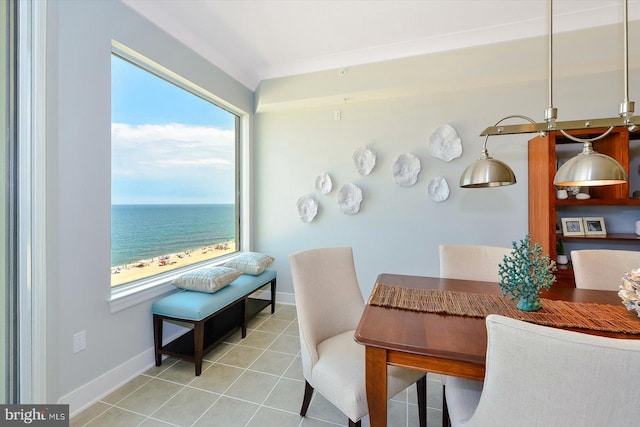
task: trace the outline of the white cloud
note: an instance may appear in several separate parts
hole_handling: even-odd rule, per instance
[[[226,142],[229,137],[233,137],[234,131],[218,129],[213,127],[197,126],[192,126],[176,123],[172,123],[161,125],[147,124],[134,126],[122,123],[112,123],[112,137],[123,142],[138,143],[165,141],[194,142],[208,141],[213,143]]]
[[[152,166],[161,167],[186,167],[190,166],[203,167],[216,167],[224,168],[233,169],[234,164],[222,159],[209,158],[207,159],[169,159],[159,160],[152,162],[140,162],[140,164],[147,164]]]
[[[186,125],[173,123],[162,125],[132,125],[120,123],[112,123],[112,169],[114,176],[145,177],[161,176],[167,178],[174,174],[184,176],[201,174],[205,169],[213,169],[217,171],[233,171],[235,163],[235,131],[211,127]]]

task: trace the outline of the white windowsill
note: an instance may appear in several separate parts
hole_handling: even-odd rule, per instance
[[[175,287],[171,283],[174,279],[190,271],[196,270],[200,268],[212,266],[219,266],[242,253],[236,251],[235,253],[219,257],[210,261],[200,263],[196,265],[188,266],[148,278],[121,285],[111,292],[109,300],[110,310],[112,314],[147,301],[157,298],[161,296],[180,291]]]

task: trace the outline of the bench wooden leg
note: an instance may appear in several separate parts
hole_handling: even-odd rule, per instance
[[[161,366],[162,360],[160,351],[162,346],[163,324],[163,319],[161,316],[154,314],[153,316],[154,338],[155,360],[155,366]]]
[[[204,348],[204,321],[199,321],[194,323],[194,352],[195,374],[197,376],[201,375],[203,358]]]
[[[275,312],[276,292],[276,279],[274,278],[271,282],[271,314],[274,314]]]
[[[247,333],[247,325],[249,320],[248,317],[248,298],[244,298],[242,303],[241,304],[241,331],[242,338],[245,338]]]

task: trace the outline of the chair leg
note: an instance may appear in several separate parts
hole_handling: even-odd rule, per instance
[[[309,406],[314,390],[314,389],[306,380],[305,382],[305,389],[303,401],[302,406],[300,411],[300,415],[304,417],[305,416]]]
[[[446,399],[445,388],[446,387],[443,383],[443,398],[442,419],[442,427],[451,427],[451,423],[449,415],[448,410]]]
[[[314,389],[305,379],[305,389],[302,406],[301,408],[300,415],[304,417],[307,411],[314,391]],[[361,421],[354,422],[349,418],[349,427],[361,427]],[[423,427],[425,426],[420,426]]]
[[[417,399],[419,414],[419,423],[420,427],[426,427],[427,425],[427,379],[426,375],[420,379],[416,382],[417,394]]]

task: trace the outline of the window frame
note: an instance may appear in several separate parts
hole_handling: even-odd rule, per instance
[[[249,234],[248,183],[249,160],[246,155],[249,138],[249,114],[219,97],[172,71],[122,44],[116,40],[112,40],[110,58],[114,55],[188,92],[205,100],[235,116],[235,195],[236,213],[235,217],[236,235],[236,251],[213,259],[112,287],[110,277],[110,266],[109,264],[108,298],[111,314],[146,301],[177,290],[171,283],[172,280],[185,273],[202,267],[220,265],[236,256],[249,246]]]

